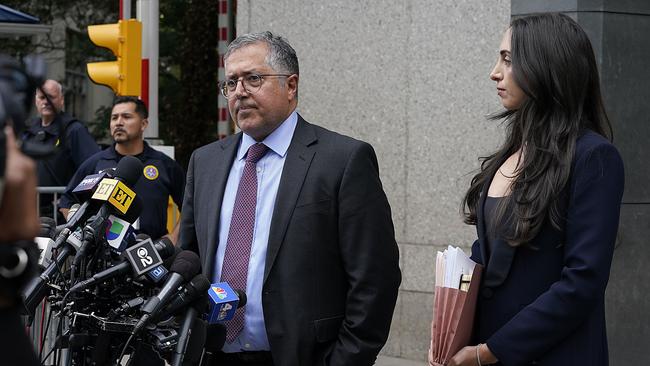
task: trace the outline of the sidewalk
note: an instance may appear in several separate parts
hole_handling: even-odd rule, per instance
[[[378,366],[426,366],[428,362],[422,361],[417,361],[404,359],[400,358],[396,358],[384,356],[379,356],[375,365]]]

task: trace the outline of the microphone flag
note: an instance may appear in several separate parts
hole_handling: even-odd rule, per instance
[[[110,247],[111,247],[120,253],[125,249],[126,245],[125,237],[131,233],[132,229],[129,223],[125,220],[119,218],[113,215],[109,215],[108,219],[110,224],[107,228],[106,233],[106,240]]]
[[[232,319],[238,307],[239,299],[236,292],[232,289],[228,283],[224,282],[211,284],[208,293],[211,307],[208,319],[209,324],[213,324]]]
[[[163,262],[151,239],[147,239],[136,244],[126,249],[127,259],[131,264],[135,273],[139,276],[162,264]]]
[[[104,173],[99,173],[97,174],[88,175],[73,189],[72,193],[83,193],[92,192],[100,181],[108,174]]]
[[[136,195],[134,191],[129,188],[126,184],[116,179],[103,178],[100,182],[92,197],[94,199],[103,201],[107,201],[124,215],[127,212]]]

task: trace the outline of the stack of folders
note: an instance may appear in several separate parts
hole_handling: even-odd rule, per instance
[[[478,289],[482,270],[482,266],[473,262],[460,248],[449,246],[445,251],[437,253],[435,275],[435,291],[429,360],[430,365],[446,365],[452,356],[461,349],[469,344],[472,334]]]

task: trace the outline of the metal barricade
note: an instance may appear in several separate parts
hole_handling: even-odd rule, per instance
[[[41,217],[40,207],[41,199],[41,195],[49,194],[53,194],[53,203],[52,201],[53,209],[52,217],[58,226],[59,224],[57,217],[57,213],[59,208],[58,203],[59,198],[65,190],[66,186],[38,186],[37,189],[37,202],[38,216]]]
[[[45,300],[37,307],[32,324],[26,328],[31,338],[37,354],[44,356],[51,350],[54,344],[58,328],[60,325],[58,319],[52,317],[49,306]],[[42,186],[37,188],[37,208],[38,216],[41,217],[40,205],[42,200],[42,195],[53,195],[52,200],[53,209],[52,216],[57,225],[62,224],[57,216],[59,207],[58,202],[61,195],[65,190],[65,186]],[[53,358],[51,356],[45,364],[51,366]],[[65,359],[66,355],[64,352],[63,356]]]

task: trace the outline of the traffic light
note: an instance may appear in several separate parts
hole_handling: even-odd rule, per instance
[[[96,45],[110,49],[117,57],[117,61],[87,63],[87,73],[94,83],[108,86],[118,95],[140,96],[141,90],[142,24],[133,18],[128,20],[119,20],[118,23],[88,26],[88,34],[91,41]]]

